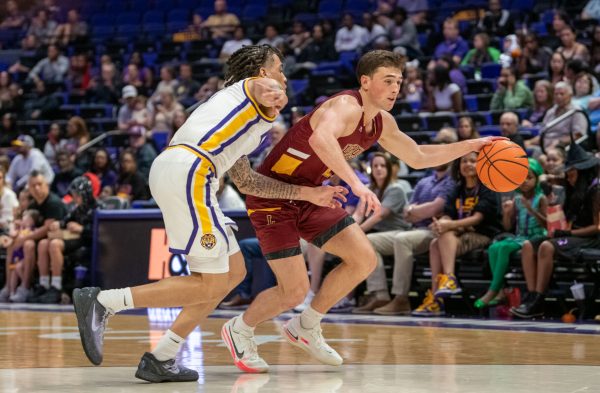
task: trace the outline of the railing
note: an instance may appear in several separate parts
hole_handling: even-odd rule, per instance
[[[586,134],[576,139],[575,140],[576,144],[580,144],[584,142],[589,139],[592,140],[590,133],[591,133],[590,121],[588,116],[586,112],[581,109],[572,109],[549,122],[543,125],[539,132],[540,138],[540,147],[545,155],[545,146],[544,142],[545,136],[545,132],[561,122],[573,116],[577,113],[583,114],[586,120],[587,124],[587,130]],[[574,137],[571,130],[568,131],[571,135],[571,140],[574,140]]]

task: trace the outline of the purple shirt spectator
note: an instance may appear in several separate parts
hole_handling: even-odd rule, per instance
[[[447,40],[439,44],[436,48],[434,54],[434,58],[439,58],[446,54],[448,54],[462,58],[466,53],[469,50],[468,43],[460,37],[455,40]]]
[[[446,199],[447,195],[455,188],[455,183],[448,171],[444,176],[440,178],[434,173],[420,180],[415,187],[410,203],[413,204],[421,204],[433,201],[434,200],[439,197]],[[414,228],[426,228],[432,221],[430,218],[414,223]]]

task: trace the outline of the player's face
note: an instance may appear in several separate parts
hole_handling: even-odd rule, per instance
[[[374,102],[380,109],[389,111],[393,108],[400,90],[403,79],[401,69],[390,67],[380,67],[375,72],[371,78],[368,78],[367,84],[364,86],[369,94],[372,102]]]
[[[287,79],[283,72],[283,65],[280,59],[277,55],[273,54],[271,60],[267,63],[265,67],[261,68],[261,76],[270,78],[275,80],[279,82],[284,90],[287,88]]]

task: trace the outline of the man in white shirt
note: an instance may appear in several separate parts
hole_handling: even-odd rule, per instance
[[[20,135],[16,140],[12,141],[12,146],[16,147],[19,154],[13,158],[6,177],[6,183],[12,185],[12,189],[16,192],[20,191],[27,183],[29,178],[29,174],[34,170],[39,171],[50,185],[54,178],[54,173],[48,161],[42,152],[38,149],[34,147],[34,139],[29,135]]]
[[[342,19],[342,27],[336,32],[335,47],[337,52],[350,51],[357,51],[363,46],[364,42],[365,29],[359,25],[355,25],[351,14],[345,14]]]

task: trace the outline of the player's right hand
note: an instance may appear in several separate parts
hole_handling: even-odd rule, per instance
[[[352,188],[354,194],[361,199],[361,203],[365,203],[365,217],[367,217],[372,213],[378,214],[381,209],[381,204],[377,196],[364,184],[360,183],[359,185]]]
[[[307,201],[319,206],[334,208],[338,207],[342,207],[342,203],[347,201],[345,196],[348,194],[348,190],[344,187],[340,186],[320,186],[318,187],[310,188],[310,191],[308,195]]]
[[[263,107],[273,108],[279,111],[287,105],[288,99],[285,90],[276,80],[268,78],[259,78],[253,80],[254,86],[254,97]]]

